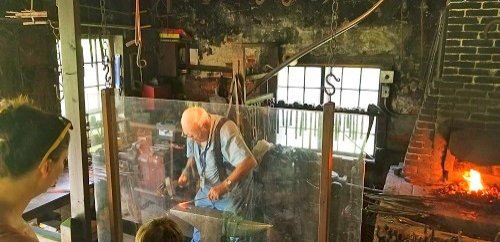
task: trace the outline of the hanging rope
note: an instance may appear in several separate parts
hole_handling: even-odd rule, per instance
[[[140,75],[140,80],[142,84],[143,82],[143,77],[142,68],[146,67],[147,63],[145,59],[142,59],[141,53],[142,49],[142,44],[141,25],[140,0],[136,0],[135,9],[135,36],[134,43],[137,47],[136,64],[139,69]]]

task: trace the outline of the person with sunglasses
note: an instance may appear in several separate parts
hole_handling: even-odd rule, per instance
[[[72,127],[70,121],[57,114],[46,113],[33,106],[25,96],[13,99],[5,99],[0,101],[0,242],[21,241],[26,242],[39,241],[29,225],[23,220],[22,215],[30,200],[42,193],[55,184],[62,173],[67,159],[70,136],[69,131]]]
[[[186,144],[188,162],[177,182],[181,187],[189,183],[189,170],[195,167],[198,172],[200,187],[194,199],[195,206],[214,209],[237,215],[248,219],[251,212],[253,171],[257,164],[256,160],[246,145],[236,124],[232,121],[217,115],[211,114],[201,107],[190,107],[183,112],[181,122],[183,132],[187,138]],[[196,229],[194,230],[192,242],[200,241],[200,232]]]

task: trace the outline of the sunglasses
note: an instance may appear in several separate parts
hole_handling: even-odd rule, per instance
[[[58,147],[68,132],[73,129],[73,128],[72,124],[70,120],[60,115],[59,114],[58,119],[63,125],[63,128],[55,140],[47,151],[43,157],[42,161],[46,160],[51,153]]]

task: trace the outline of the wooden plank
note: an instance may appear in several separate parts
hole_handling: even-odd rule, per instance
[[[70,133],[71,137],[69,148],[69,166],[71,209],[71,216],[73,221],[71,229],[71,236],[73,241],[91,241],[91,232],[90,228],[91,224],[89,182],[87,145],[86,129],[83,72],[83,56],[80,41],[80,23],[79,0],[60,0],[58,3],[58,12],[60,39],[61,43],[62,65],[64,85],[63,91],[67,118],[73,123],[73,129]]]
[[[115,95],[113,89],[107,88],[101,91],[104,135],[104,145],[107,180],[107,191],[109,214],[110,221],[111,241],[118,242],[123,241],[123,232],[121,208],[121,201],[119,172],[118,153],[116,122]]]
[[[324,104],[323,111],[323,118],[322,153],[321,175],[320,180],[319,210],[318,239],[319,242],[329,242],[329,224],[331,201],[331,177],[333,166],[333,132],[334,122],[333,124],[334,116],[335,104],[331,102]]]

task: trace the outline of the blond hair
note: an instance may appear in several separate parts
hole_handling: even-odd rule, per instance
[[[180,242],[184,241],[184,237],[178,225],[172,220],[166,217],[160,217],[162,218],[157,218],[150,221],[142,225],[137,232],[135,239],[135,242]]]

